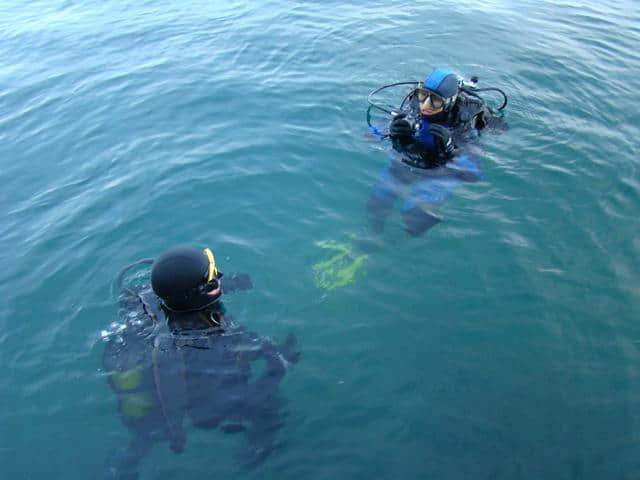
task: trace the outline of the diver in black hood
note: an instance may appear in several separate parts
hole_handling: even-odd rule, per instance
[[[506,94],[497,88],[477,89],[477,78],[472,78],[470,82],[465,82],[447,68],[437,68],[430,73],[423,82],[403,82],[379,88],[370,95],[370,106],[393,116],[387,133],[383,134],[370,124],[373,132],[383,138],[388,137],[392,140],[394,156],[390,165],[384,170],[372,192],[368,203],[369,223],[374,232],[381,232],[385,221],[401,192],[410,191],[401,209],[406,232],[413,236],[418,236],[440,221],[438,209],[456,185],[464,181],[476,181],[482,178],[474,148],[478,148],[477,138],[482,130],[496,131],[507,130],[507,125],[499,113],[507,104]],[[397,109],[389,110],[372,101],[371,97],[382,89],[409,84],[413,86]],[[496,91],[503,95],[504,103],[494,112],[478,93],[484,91]]]
[[[298,361],[299,353],[292,335],[280,346],[236,324],[226,312],[221,300],[222,294],[253,288],[248,274],[224,275],[217,268],[211,249],[175,248],[155,259],[139,262],[152,264],[150,289],[148,285],[123,288],[120,299],[122,324],[113,324],[110,332],[104,334],[107,345],[102,359],[112,387],[118,396],[121,418],[132,434],[130,445],[111,457],[108,468],[111,478],[136,479],[139,462],[155,442],[168,441],[170,447],[176,454],[184,450],[187,439],[183,424],[184,417],[189,415],[194,426],[207,429],[217,428],[228,433],[244,432],[250,445],[244,459],[248,466],[262,462],[276,446],[277,431],[283,424],[283,400],[279,393],[279,385],[289,365]],[[264,371],[256,378],[252,371],[252,363],[260,359],[265,361]],[[126,269],[118,280],[120,284],[126,273]]]

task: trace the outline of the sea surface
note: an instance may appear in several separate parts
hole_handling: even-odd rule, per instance
[[[242,436],[187,427],[187,448],[180,456],[158,443],[140,465],[140,479],[506,479],[640,479],[640,3],[636,1],[331,1],[5,0],[0,5],[0,361],[0,477],[4,479],[106,479],[109,454],[129,441],[102,365],[102,331],[118,320],[117,274],[126,265],[180,244],[214,248],[221,271],[250,273],[255,289],[228,297],[225,305],[239,323],[278,342],[293,332],[303,356],[281,383],[288,416],[279,436],[283,446],[251,471],[237,460],[246,444]],[[389,144],[371,135],[366,124],[367,94],[386,83],[420,80],[436,66],[448,67],[467,78],[477,74],[480,87],[499,87],[508,94],[508,133],[482,136],[482,181],[459,186],[440,211],[443,221],[419,239],[406,235],[397,207],[376,246],[346,284],[330,289],[319,286],[313,266],[337,253],[326,245],[354,248],[369,237],[365,205],[378,176],[389,162]]]

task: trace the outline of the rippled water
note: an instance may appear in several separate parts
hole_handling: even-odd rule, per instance
[[[282,384],[290,413],[281,435],[287,446],[254,471],[242,471],[234,456],[244,445],[241,437],[190,429],[187,451],[178,457],[159,444],[144,462],[141,478],[358,478],[527,479],[640,478],[640,278],[639,243],[640,4],[635,1],[593,2],[367,2],[121,2],[54,0],[0,4],[0,208],[0,361],[6,373],[0,378],[0,473],[3,478],[102,478],[107,453],[127,441],[127,431],[119,424],[114,397],[101,370],[101,330],[114,321],[118,307],[112,282],[122,266],[179,244],[213,245],[224,270],[250,272],[256,289],[230,298],[227,303],[240,323],[279,340],[291,331],[297,335],[304,357]],[[317,241],[347,242],[366,234],[365,204],[376,178],[388,161],[388,146],[366,135],[365,113],[367,92],[385,83],[422,78],[432,67],[443,65],[509,93],[509,133],[485,138],[484,181],[459,188],[443,208],[444,221],[421,239],[407,238],[396,215],[388,222],[382,245],[352,284],[328,292],[315,286],[311,266],[328,255]]]

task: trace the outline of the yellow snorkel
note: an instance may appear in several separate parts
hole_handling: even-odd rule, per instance
[[[205,248],[204,253],[207,257],[209,261],[208,272],[208,276],[207,283],[209,283],[215,278],[219,277],[218,271],[216,265],[214,254],[210,248]]]

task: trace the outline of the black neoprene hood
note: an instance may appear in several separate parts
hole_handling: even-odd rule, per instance
[[[164,301],[165,305],[171,309],[179,311],[193,310],[204,307],[215,299],[198,291],[198,287],[206,282],[209,265],[208,258],[202,250],[188,247],[178,247],[165,252],[154,261],[151,274],[151,282],[154,293]]]

